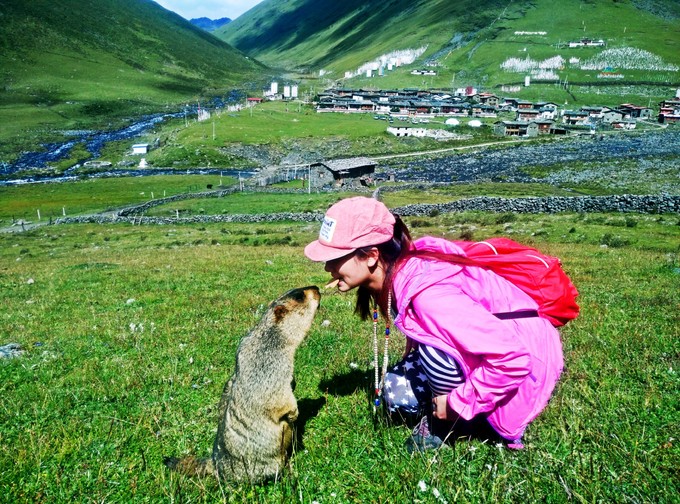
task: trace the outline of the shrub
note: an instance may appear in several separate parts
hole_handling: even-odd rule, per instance
[[[514,213],[510,212],[507,212],[496,215],[495,224],[504,224],[514,222],[516,221],[516,216]]]
[[[410,221],[410,227],[415,228],[422,227],[426,227],[430,225],[430,222],[424,219],[414,219]]]
[[[630,241],[625,239],[620,236],[615,236],[610,233],[605,233],[600,240],[600,244],[615,248],[622,247],[629,245]]]
[[[462,229],[459,235],[459,239],[465,241],[474,241],[474,232],[470,229]]]

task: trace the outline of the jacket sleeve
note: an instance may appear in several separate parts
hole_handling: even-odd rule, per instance
[[[517,325],[511,320],[504,321],[497,318],[479,303],[472,299],[457,286],[444,281],[430,286],[412,298],[412,314],[423,332],[430,335],[456,350],[470,369],[465,382],[451,392],[448,398],[451,408],[463,418],[469,420],[479,414],[493,411],[497,405],[510,399],[517,391],[520,385],[531,372],[531,356],[517,334]]]

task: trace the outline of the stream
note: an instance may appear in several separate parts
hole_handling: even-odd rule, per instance
[[[111,131],[96,131],[86,130],[73,132],[69,140],[61,142],[42,144],[44,150],[33,152],[24,152],[12,163],[0,162],[0,175],[11,175],[17,172],[38,168],[45,168],[48,164],[67,158],[76,145],[83,144],[91,156],[88,160],[95,160],[100,157],[102,149],[106,143],[138,137],[165,120],[183,117],[196,116],[198,112],[198,106],[187,106],[181,111],[155,114],[143,116],[125,127]],[[61,176],[38,175],[15,180],[0,181],[0,185],[14,185],[35,182],[55,182],[71,180],[81,178],[82,174],[76,175],[75,171],[79,168],[79,165],[65,171]],[[176,170],[161,170],[145,171],[126,169],[113,169],[105,171],[87,175],[88,178],[121,176],[137,176],[184,173]],[[237,102],[243,98],[238,90],[232,90],[224,99],[216,97],[212,99],[208,105],[209,109],[221,108]],[[239,173],[239,170],[201,169],[187,171],[186,173],[215,174],[233,175]],[[250,172],[241,171],[241,176],[251,176]]]

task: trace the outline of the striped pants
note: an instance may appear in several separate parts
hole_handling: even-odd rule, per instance
[[[384,401],[390,412],[400,411],[404,413],[416,414],[422,411],[431,411],[431,403],[434,396],[447,394],[464,382],[465,378],[457,361],[439,349],[421,344],[417,351],[412,352],[394,366],[385,375],[384,390]]]

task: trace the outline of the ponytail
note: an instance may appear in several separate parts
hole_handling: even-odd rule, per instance
[[[418,257],[431,260],[447,262],[470,266],[479,266],[474,260],[461,255],[421,250],[416,250],[407,227],[400,217],[394,213],[395,220],[393,236],[389,241],[375,246],[379,252],[379,259],[385,272],[384,282],[378,300],[374,298],[366,287],[360,285],[357,291],[357,299],[354,312],[359,315],[362,320],[369,320],[372,316],[372,304],[376,302],[384,319],[392,318],[392,314],[388,314],[388,296],[392,288],[392,283],[394,276],[402,265],[411,257]],[[370,249],[375,247],[365,247],[356,250],[357,255],[365,257]],[[396,308],[393,303],[392,309]]]

